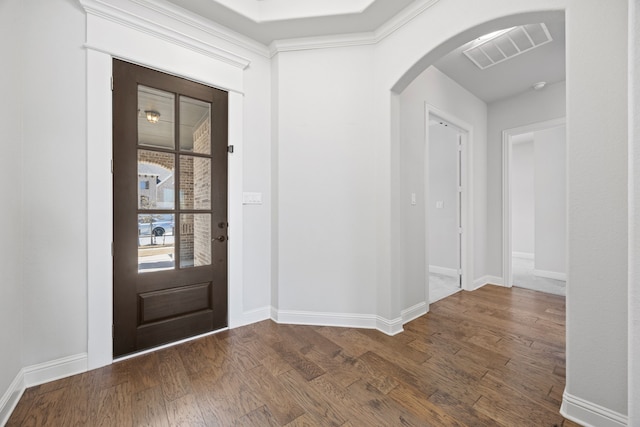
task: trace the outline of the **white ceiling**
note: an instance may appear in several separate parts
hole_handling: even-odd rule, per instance
[[[236,31],[264,44],[268,45],[275,40],[366,32],[374,31],[410,4],[424,2],[420,0],[253,0],[168,0],[169,2]]]
[[[280,40],[373,32],[406,8],[422,4],[430,0],[165,0],[171,3],[268,46],[274,41]],[[479,98],[488,103],[530,90],[534,83],[544,81],[549,84],[565,80],[565,30],[564,19],[545,23],[553,39],[551,42],[484,70],[478,68],[461,52],[468,46],[464,45],[437,61],[435,66]]]
[[[533,84],[542,81],[551,84],[565,80],[565,21],[545,22],[553,41],[488,68],[481,70],[462,53],[469,45],[463,45],[442,58],[435,63],[435,67],[457,82],[479,98],[488,103],[515,95],[532,89]]]

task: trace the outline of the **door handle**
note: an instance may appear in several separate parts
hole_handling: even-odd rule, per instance
[[[219,236],[214,238],[211,240],[216,240],[220,242],[225,242],[227,240],[226,236],[222,235]]]

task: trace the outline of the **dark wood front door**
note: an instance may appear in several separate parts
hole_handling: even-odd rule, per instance
[[[114,283],[114,335],[113,339],[114,357],[123,355],[225,327],[227,323],[227,140],[228,92],[118,60],[113,60],[113,133],[114,243],[113,247]]]

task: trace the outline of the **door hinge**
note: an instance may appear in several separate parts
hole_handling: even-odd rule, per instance
[[[111,255],[113,258],[114,254],[114,245],[112,241],[111,243]]]
[[[113,158],[112,160],[111,158],[111,172],[113,175],[114,167]]]
[[[229,145],[227,148],[228,153],[234,153],[234,147],[233,145]]]
[[[110,78],[110,83],[111,91],[115,90],[114,89],[114,79],[112,75]]]
[[[458,228],[458,233],[461,234],[463,234],[463,228],[461,227]]]
[[[116,325],[112,324],[112,338],[114,337],[115,333],[115,326]]]

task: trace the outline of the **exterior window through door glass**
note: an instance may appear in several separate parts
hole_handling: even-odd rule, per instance
[[[173,211],[175,206],[174,173],[175,169],[174,160],[174,154],[148,150],[138,150],[138,173],[137,177],[138,199],[138,212],[137,216],[138,228],[138,272],[146,272],[173,269],[175,265],[175,215]]]
[[[138,272],[142,273],[156,271],[173,269],[175,265],[175,246],[174,242],[175,214],[148,213],[138,214]]]
[[[176,155],[168,150],[175,151],[175,94],[138,84],[137,133],[137,146],[145,148],[137,150],[137,196],[138,269],[139,273],[175,269],[175,229],[176,225],[175,198],[175,181]]]
[[[174,174],[174,154],[147,150],[138,150],[138,210],[174,209],[175,205]]]

